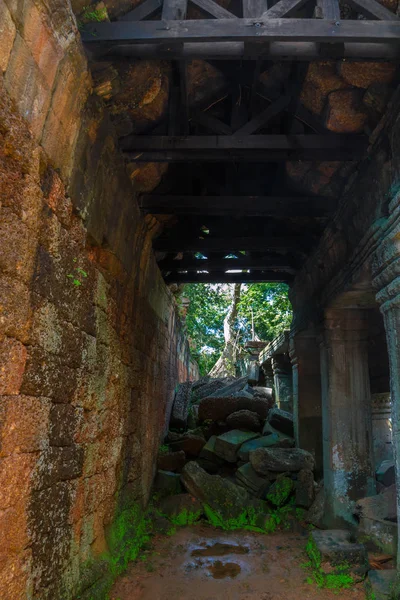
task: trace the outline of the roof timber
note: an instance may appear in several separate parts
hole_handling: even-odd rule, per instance
[[[293,252],[303,252],[306,250],[305,246],[309,246],[312,241],[309,236],[307,240],[300,236],[293,235],[282,237],[243,237],[197,238],[190,238],[186,239],[179,236],[168,238],[161,237],[154,240],[153,245],[155,250],[163,252],[181,252],[185,251],[196,252],[223,252],[227,254],[242,250],[257,251],[282,250]]]
[[[166,258],[158,262],[159,269],[165,272],[178,271],[207,271],[246,270],[253,270],[257,271],[274,270],[288,271],[290,273],[294,273],[296,266],[294,259],[283,256],[271,257],[272,256],[250,257],[243,256],[239,258],[218,258],[200,259],[185,255],[182,259]]]
[[[268,282],[290,283],[293,279],[293,275],[286,272],[278,271],[249,272],[237,273],[227,273],[223,271],[215,271],[208,273],[169,273],[164,279],[167,284],[174,283],[245,283]]]

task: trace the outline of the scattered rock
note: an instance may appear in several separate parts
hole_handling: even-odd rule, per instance
[[[280,507],[287,503],[293,491],[295,486],[294,482],[289,478],[284,476],[278,478],[271,486],[266,497],[268,501],[278,507]]]
[[[243,512],[243,508],[249,504],[249,497],[247,492],[227,479],[224,479],[218,475],[210,475],[203,470],[196,462],[190,462],[185,465],[181,475],[181,480],[186,489],[203,503],[219,514],[223,519],[236,518]]]
[[[201,386],[195,390],[195,397],[196,401],[200,400],[209,396],[218,390],[223,389],[226,385],[226,381],[222,379],[211,379],[209,382]]]
[[[215,462],[199,457],[198,457],[195,462],[208,473],[211,474],[217,474],[219,470],[219,465]]]
[[[315,495],[314,476],[312,470],[303,469],[298,472],[296,487],[296,506],[308,509],[311,507],[314,501]]]
[[[250,462],[258,474],[265,474],[270,471],[283,472],[297,472],[303,469],[314,470],[314,458],[310,453],[304,450],[296,448],[292,449],[272,448],[259,448],[254,451],[250,452]]]
[[[170,422],[170,426],[178,428],[185,428],[187,423],[188,416],[191,398],[192,382],[187,381],[178,385],[175,395],[174,401],[171,414]]]
[[[161,498],[171,495],[179,494],[182,490],[181,486],[180,475],[169,471],[158,470],[156,476],[154,486],[155,490]]]
[[[235,475],[239,485],[244,486],[249,492],[251,494],[259,498],[265,498],[266,493],[270,486],[270,482],[268,478],[259,476],[252,467],[250,463],[246,463],[237,470]]]
[[[219,397],[214,396],[202,399],[199,403],[199,420],[205,420],[210,419],[214,421],[224,420],[232,413],[242,410],[248,410],[257,413],[262,420],[266,418],[273,402],[264,397],[252,395],[246,393],[246,395],[242,395],[227,397],[223,396]]]
[[[376,472],[376,477],[377,481],[383,484],[384,486],[389,487],[395,483],[395,466],[394,461],[386,460],[381,463]]]
[[[305,517],[306,522],[311,524],[320,529],[323,525],[323,520],[325,509],[325,491],[324,486],[322,483],[320,489],[316,492],[315,499],[313,503],[307,513]]]
[[[206,375],[197,380],[192,383],[192,391],[195,392],[201,387],[211,382],[211,377],[208,375]]]
[[[167,517],[175,522],[181,518],[182,523],[176,523],[184,525],[189,521],[193,519],[193,521],[197,520],[203,513],[203,508],[201,502],[192,495],[183,493],[165,498],[160,503],[158,507],[160,512]]]
[[[206,442],[204,437],[198,433],[187,432],[174,441],[171,441],[170,444],[171,449],[176,450],[183,450],[186,455],[193,457],[197,457],[202,449]]]
[[[186,461],[185,451],[179,450],[181,451],[172,452],[165,454],[160,454],[157,459],[157,468],[164,471],[168,471],[173,472],[180,471],[183,467]]]
[[[272,403],[273,401],[273,389],[269,387],[255,386],[252,388],[255,396],[258,396],[266,398]]]
[[[196,405],[192,405],[189,410],[188,416],[187,419],[187,426],[189,430],[195,429],[197,427],[198,423],[198,406]]]
[[[394,484],[387,488],[381,493],[377,495],[364,498],[357,501],[356,506],[357,515],[373,519],[384,519],[395,520],[397,517],[397,494],[396,485]]]
[[[259,415],[255,412],[248,410],[244,409],[233,413],[227,417],[226,421],[227,425],[230,429],[237,429],[241,430],[259,432],[261,428],[261,423]]]
[[[330,574],[335,573],[335,566],[341,574],[348,574],[356,581],[363,580],[368,568],[368,556],[364,544],[354,543],[350,542],[351,534],[349,530],[313,530],[310,535],[310,542],[308,546],[314,548],[313,556],[316,553],[320,562],[320,571],[325,574]]]
[[[396,577],[397,573],[395,569],[391,569],[389,570],[369,570],[367,580],[366,578],[365,586],[368,598],[372,598],[375,600],[390,600],[395,597],[393,593],[396,583]]]
[[[294,444],[294,440],[288,437],[274,433],[270,435],[261,437],[244,443],[240,448],[238,452],[238,458],[242,461],[249,462],[249,453],[259,448],[291,448]]]
[[[217,437],[215,435],[210,437],[206,444],[203,447],[200,453],[199,458],[205,459],[218,465],[223,465],[224,461],[215,451],[215,444]]]
[[[268,417],[268,422],[273,428],[290,437],[293,438],[294,432],[293,415],[286,411],[282,410],[278,408],[274,408],[270,410]]]
[[[237,459],[237,452],[242,444],[258,436],[258,434],[253,432],[248,432],[237,430],[232,430],[216,438],[215,443],[215,453],[228,462],[234,463]]]

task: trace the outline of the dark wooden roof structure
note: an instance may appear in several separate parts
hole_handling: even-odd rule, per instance
[[[145,214],[170,216],[161,235],[154,240],[154,249],[166,282],[290,281],[306,256],[316,245],[326,222],[336,209],[338,198],[290,190],[282,177],[284,163],[300,161],[359,161],[366,155],[369,143],[368,133],[333,133],[299,101],[310,60],[400,61],[400,19],[376,0],[346,0],[352,18],[342,18],[340,0],[232,0],[228,9],[211,0],[145,0],[117,21],[86,24],[81,34],[92,60],[117,63],[140,59],[165,59],[174,63],[167,118],[147,133],[125,135],[119,141],[127,159],[136,163],[170,163],[169,183],[160,185],[154,192],[140,196],[140,206]],[[230,82],[223,111],[215,112],[212,105],[200,108],[190,105],[188,97],[187,63],[194,59],[204,59],[220,67]],[[259,77],[264,65],[278,61],[291,61],[283,91],[264,94],[262,106],[254,100],[259,91]],[[200,11],[201,18],[186,19],[189,6]]]

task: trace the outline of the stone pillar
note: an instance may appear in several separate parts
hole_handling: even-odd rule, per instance
[[[395,463],[397,494],[397,511],[399,528],[398,543],[398,569],[400,569],[400,197],[399,195],[390,202],[388,213],[390,215],[385,224],[385,236],[379,242],[372,261],[373,283],[374,287],[377,292],[376,298],[384,319],[389,360],[392,425],[392,440]]]
[[[293,392],[292,369],[288,354],[281,354],[273,357],[271,361],[274,376],[275,398],[275,402],[280,409],[287,411],[292,412],[293,408]]]
[[[374,465],[375,472],[383,460],[393,460],[392,436],[391,425],[391,409],[390,392],[386,393],[380,393],[372,394],[371,398],[372,404],[372,431],[373,443]]]
[[[328,526],[339,526],[345,523],[353,524],[354,500],[376,493],[373,463],[371,406],[368,361],[368,311],[353,309],[328,309],[326,313],[325,324],[324,349],[321,355],[322,361],[323,421],[324,479],[325,484],[326,504],[325,521]]]
[[[315,334],[298,334],[290,339],[289,352],[292,365],[293,385],[293,409],[296,445],[301,448],[309,451],[314,455],[316,463],[316,477],[322,475],[322,419],[321,396],[320,355],[319,347]]]

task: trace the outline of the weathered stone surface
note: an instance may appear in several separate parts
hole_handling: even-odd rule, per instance
[[[196,429],[199,423],[198,414],[199,409],[197,405],[192,404],[189,410],[187,421],[187,428],[190,430]]]
[[[195,396],[196,400],[200,400],[207,397],[211,395],[215,392],[226,387],[226,382],[222,379],[211,379],[209,382],[197,388],[195,392]]]
[[[225,519],[238,517],[243,511],[243,507],[249,504],[249,494],[243,489],[237,486],[228,479],[224,479],[218,475],[208,475],[196,462],[189,462],[185,466],[182,472],[181,479],[183,484],[189,492],[201,501],[203,505],[208,505]]]
[[[351,534],[348,530],[315,530],[311,532],[310,536],[321,558],[321,570],[325,573],[330,573],[333,567],[339,567],[342,565],[346,565],[352,574],[358,574],[362,579],[365,575],[368,568],[368,557],[366,549],[363,544],[354,543],[350,542]]]
[[[185,428],[186,426],[191,399],[192,383],[188,381],[180,384],[179,385],[176,391],[170,419],[170,426],[178,428]]]
[[[273,408],[269,413],[268,417],[268,421],[271,426],[282,433],[293,438],[294,434],[293,415],[286,411],[282,410],[278,408]]]
[[[186,455],[193,457],[198,456],[206,442],[205,438],[197,433],[187,432],[174,441],[170,441],[170,446],[172,450],[180,450],[184,451]]]
[[[246,463],[239,468],[236,472],[235,476],[237,480],[239,485],[243,486],[253,495],[259,498],[265,498],[266,493],[270,486],[270,481],[267,477],[262,477],[255,472],[250,463]]]
[[[281,472],[296,472],[304,469],[313,470],[314,466],[314,461],[313,457],[309,452],[299,449],[278,449],[260,448],[250,453],[250,462],[257,473],[264,474],[270,471]]]
[[[210,419],[215,421],[224,420],[231,414],[240,410],[249,410],[258,414],[260,418],[265,419],[271,406],[271,401],[264,397],[251,396],[248,393],[244,396],[240,395],[232,397],[216,397],[214,396],[202,399],[199,403],[199,420],[205,420]]]
[[[177,517],[183,513],[189,516],[195,516],[200,517],[203,512],[203,508],[201,502],[196,498],[190,494],[183,493],[165,498],[159,503],[158,508],[161,513],[169,518]]]
[[[307,522],[315,526],[315,527],[322,528],[323,524],[323,520],[325,509],[325,492],[323,483],[320,488],[315,495],[315,499],[313,503],[307,512],[305,519]]]
[[[309,66],[307,74],[301,94],[301,99],[304,105],[311,111],[316,114],[321,114],[325,104],[328,94],[333,91],[344,88],[348,85],[342,78],[338,76],[335,63],[330,60],[325,62],[311,62]]]
[[[285,436],[280,436],[275,433],[268,436],[263,436],[245,443],[241,446],[237,454],[238,458],[243,461],[247,462],[249,459],[249,453],[254,450],[258,448],[291,448],[294,444],[294,440]]]
[[[373,84],[389,84],[393,79],[395,72],[395,65],[390,63],[378,62],[362,62],[342,61],[340,64],[340,75],[351,85],[362,88],[367,88]]]
[[[199,458],[205,459],[218,465],[224,464],[224,460],[216,453],[215,448],[215,443],[218,436],[214,435],[209,438],[206,444],[202,448],[200,453]]]
[[[326,125],[328,129],[337,133],[357,133],[362,131],[368,120],[368,116],[363,107],[361,102],[362,98],[358,90],[341,90],[333,92],[328,96],[328,103]]]
[[[211,377],[208,375],[206,375],[197,380],[192,383],[192,387],[193,391],[194,392],[200,388],[201,387],[211,382]]]
[[[157,468],[160,470],[173,472],[180,471],[183,467],[186,461],[186,456],[184,450],[179,450],[179,451],[167,453],[168,454],[159,454],[157,461]]]
[[[269,489],[266,497],[269,502],[278,507],[280,507],[287,503],[295,487],[294,482],[289,478],[285,476],[279,476]]]
[[[396,583],[396,576],[397,574],[395,569],[391,570],[369,570],[365,585],[366,590],[369,597],[375,600],[390,600],[394,598],[393,593]]]
[[[195,461],[198,465],[208,473],[211,474],[215,474],[219,472],[220,466],[217,462],[205,459],[205,458],[198,457]]]
[[[6,4],[5,4],[4,0],[0,0],[0,5],[0,71],[5,71],[7,67],[8,61],[16,33],[16,29]]]
[[[395,483],[395,468],[394,461],[385,460],[381,464],[377,470],[376,475],[377,481],[383,484],[384,486],[389,487]]]
[[[261,423],[259,415],[256,413],[245,409],[233,413],[227,417],[226,421],[227,425],[230,429],[236,429],[248,431],[252,431],[259,432],[261,428]]]
[[[182,489],[181,484],[180,475],[176,473],[160,470],[158,470],[155,478],[154,487],[155,491],[162,497],[173,495],[180,494]]]
[[[357,500],[356,506],[357,514],[372,519],[382,520],[385,519],[395,520],[397,517],[397,502],[396,485],[394,484],[389,487],[384,489],[380,494]]]
[[[247,432],[239,430],[232,430],[216,438],[215,443],[214,450],[216,454],[228,462],[233,463],[237,461],[237,453],[242,444],[258,436],[258,434],[253,432]]]
[[[310,508],[314,501],[315,495],[314,478],[313,471],[304,469],[299,472],[297,476],[296,487],[296,505],[303,508],[310,509]]]
[[[238,393],[241,392],[247,387],[248,377],[244,375],[244,377],[239,378],[227,383],[225,382],[224,387],[218,389],[208,397],[218,398],[229,397],[233,396]]]
[[[254,395],[264,397],[273,402],[273,389],[269,387],[258,386],[254,386],[252,389],[254,393]]]

